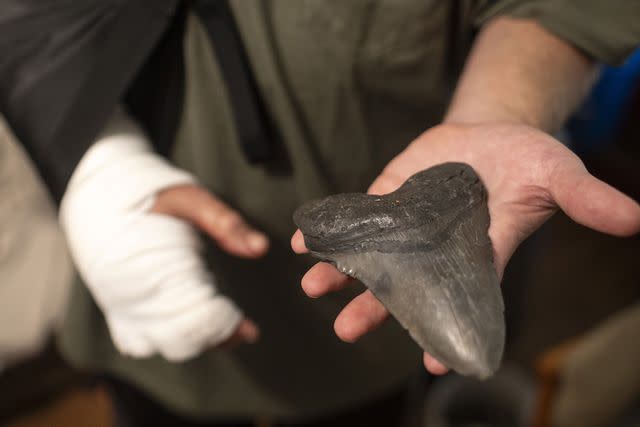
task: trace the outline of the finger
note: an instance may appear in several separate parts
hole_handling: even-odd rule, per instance
[[[229,338],[216,347],[219,349],[230,349],[240,344],[245,343],[253,344],[259,339],[259,330],[256,324],[248,318],[244,318],[241,322],[236,330]]]
[[[640,232],[640,205],[629,197],[602,181],[591,175],[581,164],[558,168],[550,187],[552,195],[555,201],[565,213],[578,223],[601,232],[618,236],[630,236]]]
[[[204,188],[193,185],[188,185],[171,188],[160,193],[152,210],[153,212],[166,214],[186,220],[206,232],[224,250],[234,255],[251,258],[258,257],[264,255],[268,249],[269,243],[266,235],[250,227],[237,212],[211,194]]]
[[[401,186],[403,182],[402,178],[385,171],[376,178],[367,191],[368,194],[377,195],[382,195],[390,193],[394,191]]]
[[[448,373],[449,369],[445,367],[445,366],[432,356],[424,352],[423,361],[425,367],[431,374],[436,375],[443,375]]]
[[[234,336],[238,338],[242,341],[248,343],[253,343],[257,341],[259,337],[259,330],[257,326],[254,322],[247,318],[245,318],[240,324],[234,334]]]
[[[352,300],[341,312],[336,319],[334,325],[334,329],[339,338],[347,342],[354,342],[368,332],[376,328],[384,322],[390,314],[371,292],[367,290]]]
[[[340,290],[354,280],[352,278],[339,272],[335,267],[330,264],[324,262],[320,262],[313,266],[302,278],[301,285],[304,291],[309,297],[316,298],[321,296],[329,292]]]
[[[513,215],[496,212],[491,218],[491,222],[488,233],[493,249],[493,263],[500,282],[501,282],[507,264],[509,260],[522,240],[527,237],[525,234],[513,231],[520,229],[518,225],[514,225]]]
[[[291,239],[291,246],[294,252],[298,254],[306,253],[308,252],[308,248],[306,246],[302,232],[298,229],[293,235]]]

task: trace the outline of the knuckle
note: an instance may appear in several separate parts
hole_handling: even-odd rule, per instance
[[[216,220],[218,227],[223,231],[229,232],[238,228],[242,223],[240,216],[236,213],[231,211],[225,211],[220,214]]]

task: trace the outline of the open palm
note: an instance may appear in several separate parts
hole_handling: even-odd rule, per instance
[[[443,125],[432,128],[413,141],[408,147],[391,161],[369,188],[370,194],[383,194],[395,191],[410,175],[441,163],[454,161],[467,163],[475,169],[489,192],[488,204],[491,220],[489,231],[494,250],[494,263],[500,278],[508,261],[519,244],[559,208],[578,223],[602,232],[618,236],[630,236],[640,231],[640,206],[630,198],[589,174],[578,157],[554,138],[534,128],[522,125],[496,123],[476,125]],[[340,339],[351,342],[376,327],[388,317],[388,312],[369,290],[349,303],[337,317],[334,327]],[[302,281],[303,290],[310,296],[315,297],[343,288],[351,280],[327,263],[318,263],[308,271]],[[428,370],[436,374],[444,373],[448,369],[426,353],[424,363]],[[307,252],[301,233],[297,231],[292,240],[292,248],[299,253]]]

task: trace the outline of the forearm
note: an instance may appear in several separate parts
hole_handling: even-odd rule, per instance
[[[556,131],[581,101],[593,82],[596,68],[592,60],[563,40],[558,38],[533,21],[501,17],[490,22],[480,32],[464,69],[445,119],[449,123],[514,122],[527,124],[549,132]]]

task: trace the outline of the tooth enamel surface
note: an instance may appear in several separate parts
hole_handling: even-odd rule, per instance
[[[425,350],[449,367],[462,374],[486,378],[498,369],[503,352],[505,332],[502,297],[492,258],[492,246],[487,234],[489,219],[486,189],[471,167],[460,163],[446,163],[418,173],[410,178],[396,192],[383,196],[370,196],[363,194],[341,194],[305,204],[294,213],[294,220],[303,233],[307,247],[316,255],[337,265],[339,270],[362,281],[408,331],[412,338]]]

